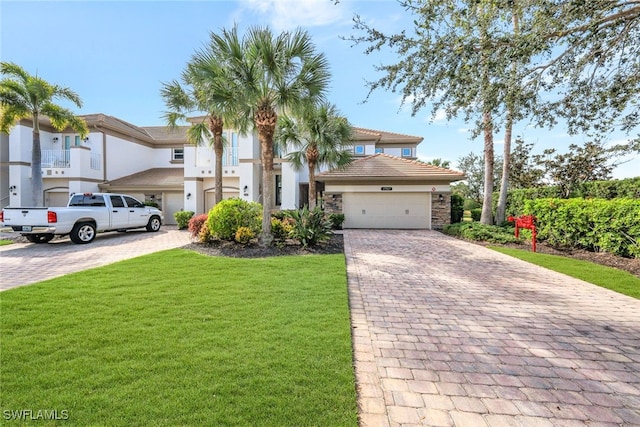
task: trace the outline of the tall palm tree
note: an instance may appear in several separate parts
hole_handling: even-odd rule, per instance
[[[233,124],[240,133],[256,132],[261,146],[263,215],[260,241],[263,246],[272,242],[270,216],[273,205],[274,184],[273,179],[273,143],[279,114],[286,112],[299,112],[307,104],[322,101],[329,81],[329,68],[325,55],[317,53],[308,33],[299,29],[293,32],[284,32],[275,36],[268,27],[251,27],[242,39],[238,36],[237,26],[230,30],[223,29],[220,34],[212,33],[209,45],[196,55],[195,66],[199,63],[216,63],[224,78],[217,79],[212,83],[211,92],[213,102],[221,107],[233,105],[237,113]]]
[[[37,76],[32,76],[17,64],[6,62],[0,62],[0,74],[7,76],[0,81],[0,131],[7,133],[21,120],[30,118],[33,122],[32,157],[31,165],[32,171],[32,200],[33,206],[43,206],[43,187],[39,117],[44,116],[48,117],[52,125],[56,130],[61,131],[69,127],[83,138],[89,133],[86,122],[71,111],[54,103],[55,99],[69,100],[79,108],[83,107],[82,102],[78,94],[69,88],[49,83]]]
[[[221,76],[221,71],[215,62],[210,62],[214,58],[207,58],[207,62],[194,57],[182,73],[181,78],[182,84],[176,80],[162,84],[161,94],[169,110],[165,113],[164,117],[169,128],[175,128],[179,122],[186,122],[189,115],[197,113],[205,113],[205,119],[192,125],[187,132],[187,140],[192,143],[198,145],[204,142],[212,142],[215,155],[215,204],[219,203],[223,196],[222,172],[225,141],[223,134],[225,122],[232,121],[235,115],[230,105],[212,105],[210,91],[217,87],[216,80]]]
[[[324,103],[318,106],[314,105],[308,106],[297,120],[287,115],[280,116],[276,138],[276,143],[286,149],[290,147],[299,150],[288,153],[286,157],[297,170],[301,169],[306,162],[308,168],[309,180],[308,206],[311,210],[316,207],[316,168],[323,166],[330,168],[343,167],[351,163],[353,159],[352,151],[350,150],[352,129],[347,119],[339,114],[337,108],[333,105]]]

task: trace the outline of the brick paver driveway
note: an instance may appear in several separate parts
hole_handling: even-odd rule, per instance
[[[190,242],[189,236],[186,231],[180,231],[174,226],[163,226],[160,231],[154,233],[143,231],[128,231],[124,233],[109,233],[99,234],[92,243],[84,245],[73,244],[68,238],[55,239],[48,244],[18,243],[0,247],[0,291],[91,268],[105,265],[122,260],[163,250],[184,246]]]
[[[433,231],[346,230],[344,234],[347,260],[361,422],[363,426],[431,425],[436,426],[621,426],[640,425],[640,301],[516,260],[476,245],[456,240]]]

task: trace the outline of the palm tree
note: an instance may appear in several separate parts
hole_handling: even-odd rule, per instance
[[[286,112],[299,112],[307,104],[322,101],[329,79],[328,63],[324,55],[316,53],[309,34],[299,29],[293,32],[284,32],[276,36],[269,28],[251,27],[245,36],[240,38],[236,27],[229,31],[224,29],[219,35],[212,32],[210,42],[206,49],[198,53],[193,63],[197,68],[201,68],[199,64],[215,64],[220,77],[211,82],[210,92],[213,103],[222,109],[232,105],[237,114],[232,124],[241,133],[256,132],[261,146],[263,215],[260,241],[263,246],[271,243],[271,210],[273,206],[273,143],[279,114]]]
[[[193,124],[187,132],[187,141],[199,145],[205,141],[212,141],[215,155],[215,204],[219,203],[223,198],[222,186],[222,163],[225,141],[223,134],[225,122],[233,120],[234,114],[229,104],[223,107],[211,105],[210,91],[217,86],[215,82],[220,76],[221,71],[215,62],[206,62],[199,60],[194,57],[193,62],[189,63],[181,76],[182,84],[176,80],[162,85],[161,94],[169,110],[164,116],[168,126],[173,130],[181,120],[186,122],[189,115],[199,112],[205,112],[205,117],[203,121]]]
[[[56,130],[61,131],[69,127],[83,138],[89,133],[86,122],[69,110],[54,103],[55,99],[69,100],[81,109],[82,103],[77,93],[68,88],[52,84],[36,76],[31,75],[18,65],[10,62],[0,62],[0,74],[8,76],[0,81],[0,131],[6,133],[21,120],[30,118],[33,122],[32,159],[31,163],[32,173],[32,200],[33,206],[43,206],[43,189],[39,117],[44,116],[48,117],[52,125]]]
[[[347,119],[340,115],[336,107],[329,104],[322,104],[318,106],[310,105],[305,109],[298,120],[286,115],[280,116],[276,138],[276,143],[286,149],[290,146],[298,150],[287,154],[287,158],[297,170],[301,169],[306,162],[309,174],[309,185],[308,206],[312,211],[316,206],[316,168],[323,166],[330,168],[344,167],[352,162],[351,141],[352,129]]]

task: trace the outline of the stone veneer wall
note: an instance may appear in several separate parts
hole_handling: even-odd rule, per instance
[[[431,227],[435,230],[442,230],[446,224],[450,224],[451,220],[451,193],[432,193],[432,201],[431,199],[432,212]],[[439,197],[440,194],[442,194],[444,198],[443,202],[440,202]]]
[[[333,194],[331,193],[324,193],[323,199],[325,212],[328,214],[335,213],[343,213],[343,202],[342,193]]]

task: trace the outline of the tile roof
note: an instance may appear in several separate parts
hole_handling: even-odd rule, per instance
[[[111,188],[115,187],[138,188],[159,188],[157,187],[181,189],[184,187],[184,168],[154,168],[110,181],[104,184],[100,184],[100,187]]]
[[[412,143],[419,144],[424,139],[420,137],[390,132],[369,129],[357,127],[353,127],[354,132],[353,139],[355,141],[360,141],[373,140],[381,144],[397,143],[398,144]]]
[[[336,169],[318,174],[316,178],[320,181],[353,180],[360,180],[380,178],[386,179],[405,180],[422,180],[426,179],[437,180],[459,181],[465,179],[464,173],[427,164],[419,161],[406,159],[388,155],[381,153],[355,160],[347,167],[340,169]]]

